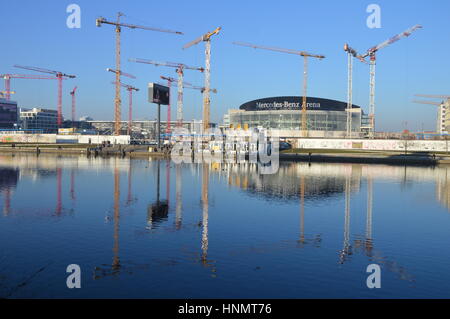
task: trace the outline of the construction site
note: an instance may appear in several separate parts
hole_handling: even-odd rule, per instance
[[[204,152],[213,153],[210,129],[219,129],[222,135],[240,135],[245,143],[254,132],[267,131],[267,137],[275,136],[291,144],[293,148],[302,149],[306,145],[314,150],[340,145],[338,149],[395,151],[398,147],[391,148],[399,140],[424,140],[437,141],[431,146],[417,148],[417,152],[426,151],[447,152],[438,141],[447,139],[450,128],[450,95],[416,94],[415,103],[436,106],[436,129],[432,131],[412,132],[406,129],[395,133],[378,131],[376,124],[376,65],[378,52],[403,39],[408,38],[424,27],[416,25],[360,53],[348,44],[344,44],[343,49],[347,57],[347,101],[342,101],[308,96],[308,76],[310,59],[326,64],[326,56],[297,50],[259,45],[243,42],[233,42],[232,45],[299,56],[303,61],[301,93],[297,96],[266,97],[242,104],[238,109],[230,108],[223,116],[223,123],[211,123],[211,93],[220,95],[220,89],[211,88],[211,46],[213,41],[220,41],[221,27],[208,32],[181,47],[187,49],[203,42],[205,46],[204,66],[194,66],[179,62],[162,62],[140,58],[129,58],[127,62],[175,70],[178,78],[162,75],[157,79],[144,79],[149,92],[149,102],[158,104],[158,118],[154,120],[141,120],[133,117],[133,94],[143,89],[125,82],[125,78],[136,81],[136,76],[122,70],[121,38],[123,29],[137,29],[183,36],[183,32],[149,27],[122,22],[124,14],[119,12],[115,21],[101,17],[96,20],[96,27],[111,26],[115,31],[115,68],[107,68],[106,71],[114,74],[113,86],[115,96],[112,111],[114,120],[83,118],[77,120],[77,97],[83,90],[83,80],[75,75],[44,68],[18,65],[14,68],[36,72],[32,74],[21,74],[5,73],[0,75],[4,80],[4,89],[0,94],[0,142],[6,146],[14,147],[18,144],[59,144],[58,149],[63,149],[65,144],[127,144],[150,145],[154,151],[160,151],[163,146],[167,149],[187,136],[175,133],[177,129],[187,130],[191,140],[197,138],[202,139]],[[12,100],[13,90],[11,82],[15,79],[57,80],[57,97],[56,110],[43,108],[23,109],[17,101]],[[369,99],[366,107],[353,104],[353,61],[360,62],[362,67],[369,66]],[[183,92],[185,88],[202,94],[202,120],[186,119],[183,110]],[[166,89],[169,95],[166,102],[150,98],[153,85]],[[185,73],[200,72],[205,79],[202,86],[185,81]],[[71,95],[70,118],[64,118],[63,109],[63,95]],[[176,88],[176,118],[172,118],[171,88]],[[123,112],[122,90],[127,93],[127,111]],[[166,120],[161,120],[161,104],[167,107]],[[374,149],[366,140],[382,140]],[[350,143],[334,143],[333,139],[345,139]],[[62,84],[67,82],[70,87],[68,93]],[[309,139],[319,139],[316,144]]]
[[[11,1],[9,13],[2,17],[17,38],[13,44],[8,31],[3,38],[12,47],[0,51],[0,232],[4,238],[0,252],[0,298],[85,299],[155,299],[156,307],[173,316],[279,315],[281,308],[273,300],[324,299],[422,299],[447,297],[450,292],[448,244],[450,240],[450,100],[446,70],[449,43],[441,40],[450,3],[414,4],[382,0],[383,23],[372,29],[367,5],[354,2],[224,2],[126,3],[82,0],[65,8],[66,25],[53,18],[61,8],[47,2],[30,2],[24,11]],[[18,28],[39,6],[41,23]],[[195,302],[201,311],[188,312]],[[164,298],[173,299],[174,305],[163,304]],[[83,18],[76,24],[77,7]],[[257,313],[255,305],[267,305]],[[295,304],[291,314],[303,305]]]

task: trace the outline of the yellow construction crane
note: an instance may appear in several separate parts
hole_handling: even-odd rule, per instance
[[[203,107],[203,126],[204,130],[209,129],[210,115],[210,74],[211,52],[211,37],[220,33],[221,27],[217,27],[214,31],[207,33],[183,46],[183,49],[186,49],[201,42],[205,42],[205,84]]]
[[[311,54],[307,52],[288,49],[255,45],[247,43],[239,42],[233,42],[233,44],[243,46],[249,47],[257,49],[262,49],[279,52],[297,55],[303,56],[304,60],[304,68],[303,75],[304,73],[303,82],[303,88],[302,111],[302,123],[301,127],[302,133],[302,137],[308,137],[307,120],[307,116],[306,112],[307,106],[307,90],[308,68],[308,57],[311,57],[321,59],[326,58],[323,55]]]
[[[126,27],[132,29],[141,29],[145,30],[177,34],[181,35],[184,33],[177,31],[167,30],[148,27],[130,24],[120,22],[120,18],[125,15],[119,12],[117,15],[117,21],[109,21],[102,17],[96,19],[96,24],[98,28],[103,24],[107,24],[115,26],[116,34],[116,69],[115,102],[115,130],[114,128],[115,135],[120,135],[121,123],[121,99],[120,95],[121,83],[120,78],[121,74],[121,64],[120,60],[121,54],[120,38],[121,32],[121,27]]]

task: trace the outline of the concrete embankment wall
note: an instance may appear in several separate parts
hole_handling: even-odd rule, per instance
[[[424,152],[449,152],[449,142],[445,140],[385,140],[353,139],[297,139],[295,147],[301,149],[324,149],[345,150],[390,151]]]
[[[0,135],[0,142],[3,143],[36,143],[51,144],[56,143],[56,134],[4,134]]]
[[[78,143],[83,144],[100,144],[103,142],[108,142],[108,141],[112,144],[130,144],[130,137],[126,135],[117,136],[95,135],[68,135],[46,134],[0,134],[0,143],[29,143],[54,144],[58,143],[63,144],[74,144]]]

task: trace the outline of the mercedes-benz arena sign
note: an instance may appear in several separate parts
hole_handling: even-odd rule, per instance
[[[296,96],[286,96],[284,97],[272,97],[255,100],[246,103],[240,106],[239,110],[252,111],[284,110],[302,110],[302,97]],[[347,107],[347,103],[339,101],[321,98],[311,97],[307,97],[307,110],[337,111],[344,111]],[[360,108],[359,106],[353,105],[352,108]]]

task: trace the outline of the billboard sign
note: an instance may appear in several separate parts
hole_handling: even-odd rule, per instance
[[[169,105],[170,99],[170,91],[169,87],[154,83],[149,83],[148,86],[148,102],[163,105]]]

